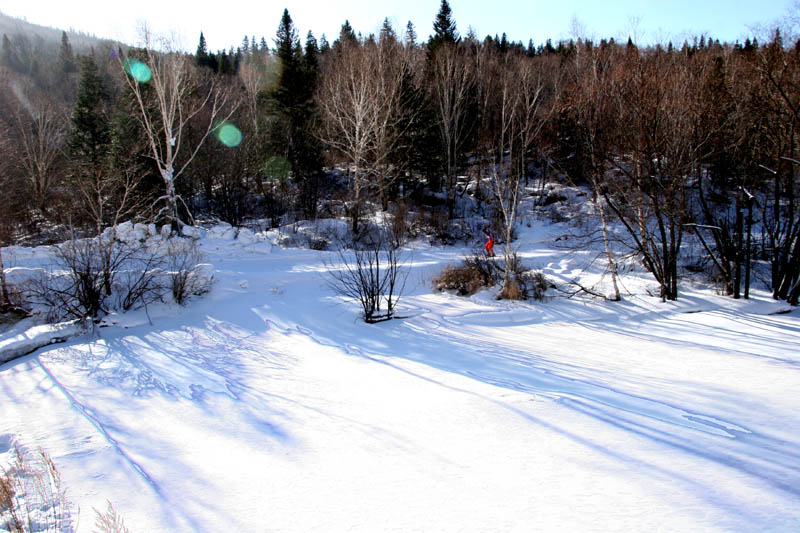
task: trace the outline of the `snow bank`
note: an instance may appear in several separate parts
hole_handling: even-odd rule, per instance
[[[206,231],[202,228],[186,225],[188,226],[183,226],[182,230],[182,234],[187,237],[195,239],[201,239],[205,237]]]
[[[32,327],[19,334],[6,336],[0,339],[0,363],[4,363],[33,352],[42,347],[61,342],[78,335],[85,330],[77,321],[65,322],[66,323],[40,325]]]
[[[231,241],[235,239],[237,232],[236,228],[227,223],[221,223],[213,227],[208,230],[207,235],[209,238],[216,239]]]
[[[240,244],[245,245],[255,244],[258,240],[258,239],[254,232],[247,228],[241,228],[238,233],[237,238]]]

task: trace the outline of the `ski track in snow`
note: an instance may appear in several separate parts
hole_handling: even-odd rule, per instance
[[[36,358],[35,361],[52,383],[66,398],[73,409],[93,426],[112,447],[117,454],[149,485],[151,486],[156,493],[161,493],[158,486],[138,463],[131,459],[123,450],[119,442],[113,438],[98,420],[93,417],[89,409],[76,400],[74,396],[64,387],[47,367],[41,362],[40,358]]]
[[[621,390],[580,379],[537,365],[545,359],[527,351],[513,349],[498,343],[455,334],[463,325],[463,319],[469,319],[479,314],[473,311],[449,316],[434,313],[431,309],[419,307],[411,309],[417,318],[406,321],[410,329],[433,336],[458,349],[461,354],[473,352],[494,363],[501,362],[502,368],[492,365],[493,372],[471,370],[454,367],[450,360],[441,365],[434,361],[426,361],[444,370],[457,372],[489,384],[555,400],[576,411],[600,419],[609,424],[682,451],[698,455],[705,459],[729,465],[767,482],[779,489],[800,497],[800,471],[787,481],[783,470],[765,471],[761,461],[750,462],[734,453],[713,453],[700,446],[691,446],[680,442],[672,436],[675,426],[730,439],[753,437],[748,444],[768,447],[779,465],[800,465],[800,453],[792,453],[761,435],[754,435],[750,429],[719,417],[688,409],[679,405],[628,393]],[[300,326],[283,329],[265,319],[268,326],[277,329],[285,336],[296,332],[308,336],[318,344],[339,349],[346,353],[391,366],[392,354],[369,354],[361,347],[351,344],[341,344],[317,338],[308,328]],[[637,323],[627,327],[640,328],[649,320],[676,314],[665,311],[643,313],[635,318]],[[626,415],[646,418],[671,425],[665,429],[657,429],[629,419]],[[491,312],[483,312],[478,315],[488,324],[496,324]],[[505,309],[493,312],[500,315],[508,315]],[[500,377],[518,375],[517,380]],[[443,328],[445,324],[451,325],[452,329]],[[515,367],[523,367],[522,373]]]

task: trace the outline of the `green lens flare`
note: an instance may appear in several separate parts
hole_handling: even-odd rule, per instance
[[[229,123],[224,123],[216,129],[215,135],[221,143],[230,148],[239,146],[242,140],[242,133],[237,127]]]
[[[150,81],[152,76],[150,68],[145,64],[138,60],[129,58],[125,61],[124,66],[125,72],[141,83],[146,83]]]
[[[263,165],[262,170],[269,181],[276,183],[284,183],[288,178],[289,174],[291,171],[291,165],[288,160],[281,156],[271,156]]]

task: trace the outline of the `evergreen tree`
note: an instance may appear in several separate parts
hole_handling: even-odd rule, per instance
[[[417,35],[415,29],[414,24],[409,20],[406,26],[405,41],[407,45],[412,48],[417,46]]]
[[[61,45],[59,55],[59,62],[63,71],[66,73],[72,73],[77,72],[77,67],[73,50],[68,37],[65,31],[62,31]]]
[[[456,24],[452,17],[452,12],[447,0],[441,0],[441,4],[433,25],[434,30],[434,34],[430,37],[428,45],[431,54],[440,46],[447,43],[454,44],[460,40],[457,30]]]
[[[81,67],[81,75],[75,107],[71,119],[71,131],[68,145],[71,158],[76,165],[91,167],[91,173],[98,172],[103,164],[108,152],[110,140],[110,132],[107,108],[109,100],[109,94],[99,75],[98,68],[91,56],[83,56]]]
[[[210,55],[208,51],[206,41],[203,32],[201,31],[195,58],[197,66],[212,68],[212,70],[216,71],[216,61],[213,55]]]
[[[90,217],[94,221],[97,231],[101,230],[107,215],[103,210],[106,200],[105,183],[107,179],[108,163],[111,141],[110,125],[108,116],[109,94],[99,75],[97,66],[91,56],[83,56],[81,66],[81,74],[75,107],[72,113],[70,135],[68,141],[68,147],[73,180],[82,194]]]
[[[302,80],[302,57],[299,38],[288,10],[285,9],[281,19],[275,41],[276,53],[281,65],[277,86],[273,92],[273,96],[281,110],[290,110],[296,107],[300,98],[299,93],[303,91]]]
[[[387,16],[384,20],[381,27],[379,39],[383,41],[387,39],[391,41],[397,41],[397,35]]]
[[[305,72],[307,85],[309,89],[312,89],[316,83],[319,65],[319,58],[320,52],[317,41],[312,32],[309,29],[306,40],[303,58],[303,67]]]
[[[320,39],[319,46],[319,51],[321,55],[323,55],[327,53],[330,49],[330,45],[325,34],[323,33]]]
[[[529,39],[529,42],[526,51],[527,56],[530,57],[535,57],[536,55],[536,49],[534,45],[533,39]]]
[[[318,142],[311,133],[311,124],[315,111],[313,97],[316,82],[318,58],[319,53],[316,40],[310,32],[306,43],[306,51],[304,55],[293,21],[286,9],[279,25],[275,41],[277,55],[281,65],[277,85],[271,92],[269,100],[276,118],[273,122],[270,142],[272,155],[278,155],[288,160],[294,178],[300,190],[298,197],[299,207],[307,217],[315,216],[321,169],[321,152]]]
[[[340,50],[343,46],[351,44],[358,43],[359,40],[354,31],[348,20],[341,26],[340,33],[338,39],[334,42],[333,46],[334,50]]]
[[[213,63],[217,66],[216,71],[219,74],[228,74],[231,70],[231,66],[232,58],[230,58],[225,50],[220,50],[216,55],[216,61]]]
[[[162,183],[157,167],[149,152],[147,139],[137,117],[140,112],[135,98],[130,88],[125,87],[116,102],[111,120],[109,158],[110,174],[117,176],[127,173],[137,174],[140,178],[135,194],[140,197],[150,196],[154,198],[159,195]],[[148,85],[141,87],[145,103],[150,109],[156,105],[152,87]],[[157,117],[155,110],[148,116]]]

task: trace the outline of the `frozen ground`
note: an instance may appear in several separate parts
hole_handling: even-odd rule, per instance
[[[469,299],[431,292],[429,278],[446,264],[457,262],[466,249],[412,245],[407,293],[399,311],[405,318],[370,326],[357,320],[357,305],[336,298],[324,282],[325,261],[335,259],[329,252],[279,248],[252,233],[233,241],[231,232],[216,231],[201,241],[218,281],[212,293],[184,308],[150,308],[151,326],[142,312],[122,317],[95,338],[79,337],[0,366],[0,461],[7,460],[12,442],[48,450],[61,470],[70,500],[80,507],[79,530],[90,531],[95,523],[92,508],[104,509],[109,499],[133,531],[411,531],[650,530],[799,531],[800,519],[800,315],[758,293],[751,302],[735,302],[700,287],[686,287],[679,302],[664,304],[646,294],[650,279],[632,273],[624,282],[630,293],[622,303],[560,298],[533,304],[497,302],[485,291]],[[586,256],[552,250],[551,227],[523,233],[521,254],[555,280],[569,278],[587,261]],[[17,265],[40,258],[34,253],[17,250]]]

